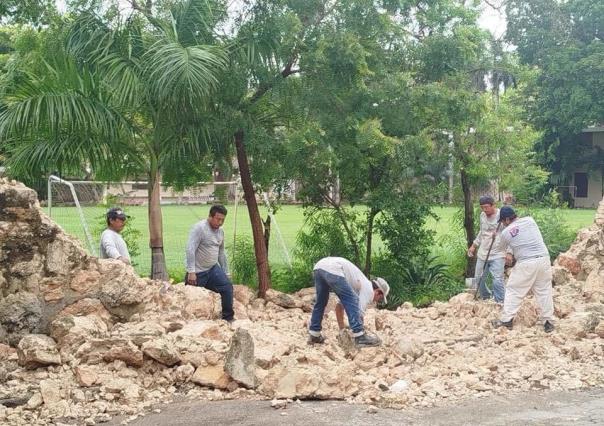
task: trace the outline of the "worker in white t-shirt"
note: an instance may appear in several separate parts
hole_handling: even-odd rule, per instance
[[[500,210],[500,221],[505,227],[501,233],[501,249],[506,250],[506,263],[510,265],[515,257],[516,263],[512,270],[507,283],[503,308],[500,320],[493,321],[493,327],[505,327],[512,330],[514,317],[520,308],[523,299],[531,289],[540,310],[541,319],[544,321],[543,326],[546,333],[554,331],[553,318],[554,314],[552,280],[552,273],[549,253],[537,224],[530,216],[518,218],[511,206],[503,206]]]
[[[112,208],[106,213],[107,227],[101,235],[99,257],[104,259],[109,258],[118,259],[127,264],[130,264],[130,257],[127,246],[120,233],[125,226],[126,221],[129,217],[119,208]]]
[[[365,332],[363,324],[363,315],[370,302],[385,302],[390,289],[388,283],[380,277],[370,281],[358,267],[346,259],[339,257],[327,257],[318,261],[313,269],[313,273],[316,295],[316,300],[313,309],[309,329],[309,343],[323,343],[325,340],[321,333],[323,314],[329,298],[329,291],[334,292],[340,300],[336,306],[336,316],[340,330],[344,328],[344,313],[345,311],[354,337],[356,346],[361,347],[377,346],[381,344],[380,339]]]

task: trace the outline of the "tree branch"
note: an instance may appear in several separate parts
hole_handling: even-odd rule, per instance
[[[137,0],[127,0],[131,6],[133,10],[134,10],[142,14],[147,19],[150,24],[160,31],[165,31],[160,21],[152,15],[152,0],[147,0],[144,6],[140,5]]]

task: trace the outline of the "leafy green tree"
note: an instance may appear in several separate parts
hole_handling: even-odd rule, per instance
[[[604,4],[597,0],[536,0],[528,2],[516,0],[509,0],[505,8],[508,18],[507,40],[516,46],[521,62],[537,69],[537,76],[527,85],[524,98],[528,117],[533,125],[543,132],[537,147],[539,161],[551,172],[551,183],[558,185],[568,184],[569,174],[578,164],[597,169],[603,167],[602,159],[591,150],[588,142],[579,136],[583,128],[604,123],[604,100],[597,88],[604,84],[604,43],[602,37],[604,25]]]
[[[182,166],[181,159],[200,158],[208,153],[209,142],[203,124],[212,89],[217,85],[217,73],[226,65],[225,55],[220,47],[206,45],[211,39],[213,29],[224,16],[209,9],[209,3],[201,0],[189,0],[174,5],[167,17],[153,15],[152,2],[146,2],[144,8],[136,8],[126,20],[116,18],[111,20],[86,12],[79,15],[71,25],[65,49],[53,52],[53,58],[47,58],[43,72],[28,73],[5,100],[5,109],[0,115],[0,133],[11,145],[9,163],[12,172],[26,174],[40,171],[75,170],[83,163],[88,163],[100,178],[107,179],[144,173],[148,179],[150,249],[152,253],[152,278],[167,279],[163,249],[163,235],[159,194],[161,173]]]
[[[43,24],[47,24],[57,14],[55,0],[3,0],[0,3],[0,22],[22,23]]]

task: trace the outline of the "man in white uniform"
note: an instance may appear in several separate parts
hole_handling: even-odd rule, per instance
[[[507,248],[506,263],[511,264],[514,257],[516,259],[516,263],[511,272],[507,285],[503,309],[500,320],[493,321],[493,327],[505,327],[512,329],[514,317],[520,308],[523,299],[531,289],[540,308],[541,318],[544,322],[544,332],[549,333],[554,330],[553,319],[554,314],[552,280],[552,273],[549,253],[536,222],[530,217],[517,218],[514,209],[509,206],[505,206],[500,209],[500,220],[505,227],[501,234],[501,246],[503,250]]]
[[[119,208],[112,208],[106,213],[107,227],[101,235],[99,257],[104,259],[109,258],[118,259],[127,264],[130,264],[130,257],[127,246],[120,233],[124,228],[128,216]]]
[[[365,333],[363,323],[363,315],[368,305],[373,302],[385,301],[390,289],[388,283],[380,277],[370,281],[356,265],[346,259],[339,257],[327,257],[318,261],[313,268],[313,274],[316,293],[316,300],[313,309],[309,329],[309,343],[323,343],[325,339],[321,333],[321,327],[324,311],[329,298],[329,292],[333,291],[340,299],[336,307],[336,316],[340,330],[345,327],[343,314],[345,310],[357,347],[364,347],[377,346],[381,344],[380,339]]]

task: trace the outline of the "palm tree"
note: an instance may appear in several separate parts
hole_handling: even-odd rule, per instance
[[[198,158],[208,155],[211,150],[204,116],[212,93],[218,82],[216,75],[226,67],[226,55],[220,47],[212,44],[212,29],[223,15],[212,10],[207,0],[189,0],[177,4],[166,15],[153,16],[149,2],[142,8],[132,1],[134,12],[125,20],[117,19],[109,22],[94,14],[84,13],[75,19],[67,37],[64,54],[56,52],[56,58],[49,61],[45,72],[25,77],[6,101],[5,109],[0,115],[0,138],[7,140],[11,146],[10,166],[15,170],[32,173],[41,170],[74,170],[86,161],[105,179],[143,172],[148,176],[148,206],[150,241],[152,256],[151,278],[167,279],[163,246],[163,235],[160,202],[160,180],[162,172],[178,166],[183,159]]]

